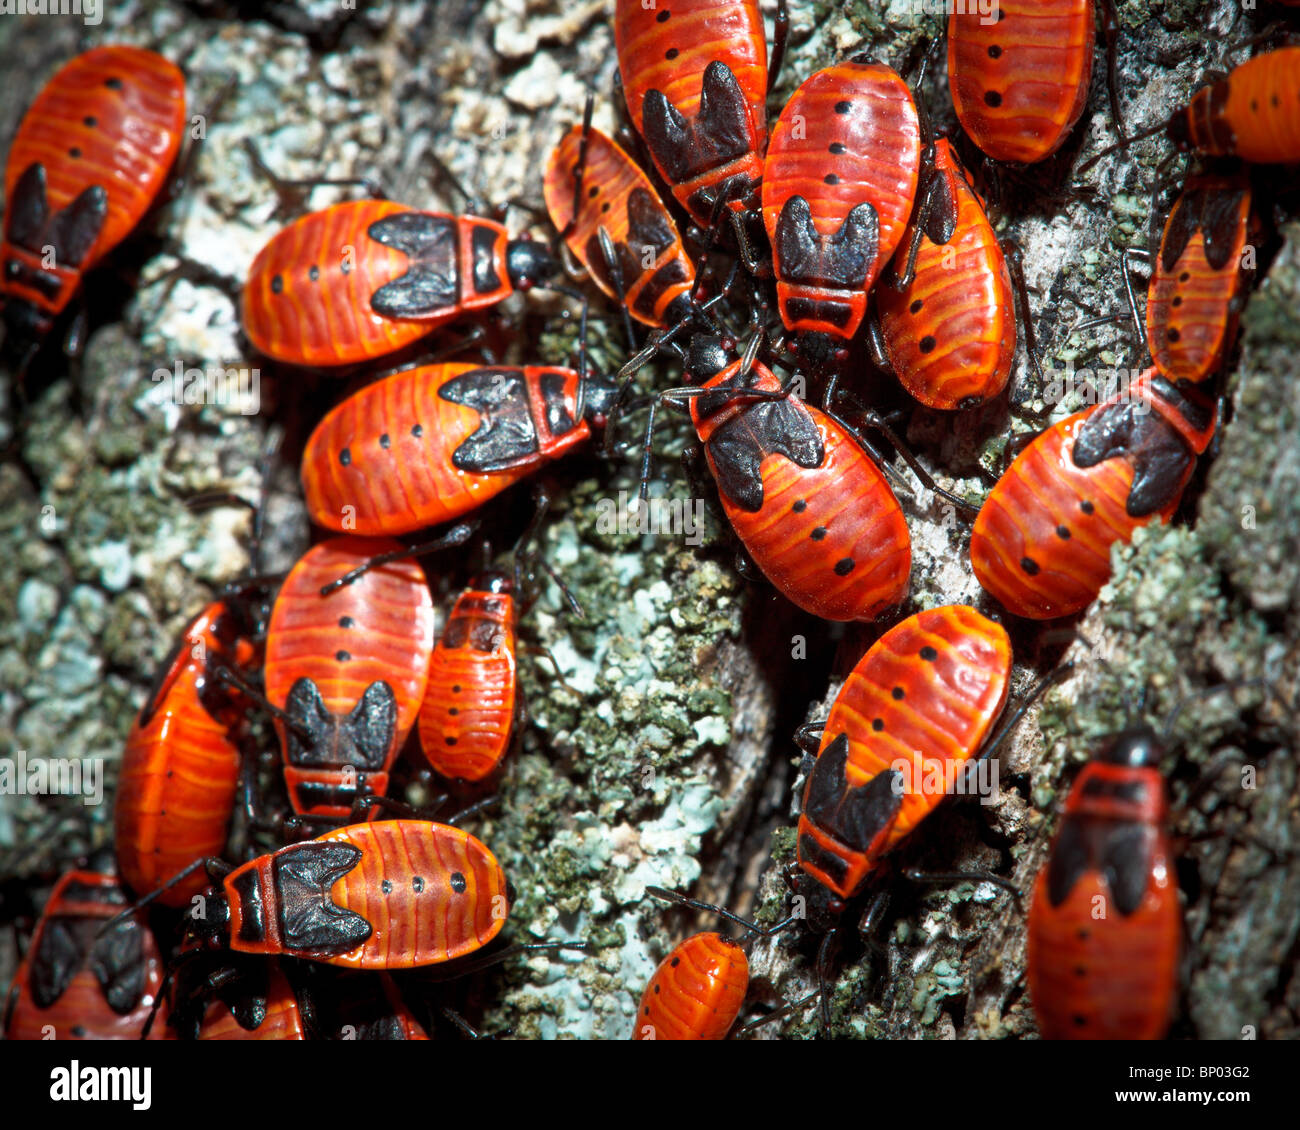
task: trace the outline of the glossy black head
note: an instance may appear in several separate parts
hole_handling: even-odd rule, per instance
[[[618,386],[599,376],[587,375],[584,390],[583,416],[586,421],[597,429],[605,428],[619,392]]]
[[[807,368],[815,375],[827,375],[842,368],[848,360],[848,342],[821,331],[809,331],[799,334],[795,342],[796,352]]]
[[[230,910],[226,897],[215,890],[208,890],[200,902],[193,902],[188,923],[190,935],[206,949],[223,949],[229,947]],[[202,917],[195,916],[200,910],[204,913]]]
[[[1154,730],[1144,725],[1126,730],[1117,735],[1098,752],[1095,759],[1101,762],[1133,768],[1157,767],[1164,753],[1163,747]]]
[[[560,266],[545,244],[526,238],[511,241],[507,244],[506,261],[507,274],[515,289],[524,290],[551,280],[559,273]]]
[[[691,340],[683,363],[686,379],[694,384],[703,384],[726,368],[734,359],[733,355],[734,343],[729,339],[718,335],[696,334]]]
[[[826,934],[837,928],[847,906],[846,902],[825,886],[800,869],[795,868],[786,875],[794,900],[803,899],[802,909],[805,926],[814,934]],[[796,901],[794,905],[799,910],[800,904]]]
[[[470,585],[471,589],[478,592],[485,592],[495,594],[507,594],[512,592],[514,587],[512,578],[506,574],[497,570],[486,570],[473,578]]]

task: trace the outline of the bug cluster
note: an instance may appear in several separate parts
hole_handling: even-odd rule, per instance
[[[282,579],[253,575],[201,611],[179,640],[126,742],[116,800],[115,871],[73,871],[57,885],[11,993],[5,1031],[13,1038],[61,1028],[90,1036],[308,1037],[352,1027],[377,1038],[422,1038],[401,972],[434,965],[474,971],[491,958],[513,895],[491,850],[429,803],[416,809],[393,797],[393,780],[414,778],[473,809],[489,802],[518,727],[515,626],[546,496],[504,570],[485,569],[456,602],[438,639],[430,586],[414,556],[467,544],[490,501],[603,432],[607,453],[647,401],[640,485],[652,476],[656,413],[685,407],[699,442],[688,464],[711,475],[721,510],[752,568],[801,610],[828,621],[890,624],[849,674],[825,722],[799,732],[809,758],[789,882],[798,911],[773,928],[735,919],[747,936],[693,935],[661,964],[636,1011],[637,1038],[725,1038],[746,1003],[748,939],[804,928],[819,937],[815,967],[824,1026],[834,943],[853,918],[869,940],[901,871],[899,848],[1016,726],[1030,701],[1001,721],[1013,678],[1011,638],[998,619],[1058,620],[1086,610],[1110,575],[1110,549],[1144,524],[1171,518],[1220,421],[1215,398],[1252,278],[1242,259],[1256,227],[1253,167],[1300,162],[1300,47],[1267,49],[1201,92],[1161,129],[1197,162],[1171,212],[1151,273],[1143,330],[1153,363],[1132,386],[1041,431],[977,503],[943,490],[857,380],[865,357],[924,407],[958,414],[1006,396],[1019,346],[1037,358],[1017,247],[998,236],[955,142],[930,130],[919,78],[858,54],[813,73],[772,117],[767,109],[787,31],[782,5],[771,53],[757,0],[618,0],[614,15],[625,137],[577,124],[552,151],[539,184],[555,231],[550,243],[514,235],[500,219],[426,211],[379,198],[342,203],[293,220],[251,262],[240,300],[248,343],[276,363],[364,380],[324,415],[302,448],[301,479],[307,512],[325,535]],[[1080,775],[1028,913],[1028,987],[1044,1036],[1161,1037],[1176,993],[1179,917],[1157,736],[1136,726],[1105,747]],[[180,157],[186,83],[178,68],[150,51],[106,46],[77,57],[50,80],[9,149],[1,288],[11,347],[30,350],[73,302],[81,277],[129,233],[163,191]],[[953,14],[946,29],[948,86],[963,133],[989,162],[1032,167],[1063,147],[1086,105],[1099,15],[1090,0],[1004,1],[995,21]],[[430,335],[536,285],[582,300],[585,327],[591,281],[627,337],[620,373],[596,373],[581,338],[576,364],[501,364],[471,336],[448,350],[480,359],[409,361]],[[974,514],[969,563],[989,598],[985,612],[952,603],[898,618],[911,586],[912,549],[899,460],[938,502]],[[267,789],[252,742],[257,715],[272,721],[284,777]],[[157,938],[140,906],[172,908]],[[711,910],[679,893],[653,888],[665,900]],[[256,850],[250,830],[284,845]],[[650,387],[667,366],[677,387]]]

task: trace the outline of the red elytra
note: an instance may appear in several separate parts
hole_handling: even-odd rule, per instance
[[[900,291],[886,284],[875,291],[881,334],[890,366],[909,393],[928,407],[949,411],[979,404],[999,394],[1008,383],[1016,351],[1016,324],[1011,282],[1003,252],[983,207],[948,139],[934,141],[933,176],[928,194],[935,202],[919,241],[912,282]],[[903,278],[915,229],[913,219],[903,237],[895,262],[896,275]]]
[[[724,511],[754,563],[780,592],[801,608],[827,620],[871,620],[906,597],[911,560],[910,535],[898,503],[879,469],[848,431],[832,417],[790,395],[779,400],[747,398],[736,390],[781,391],[780,381],[759,362],[742,378],[737,360],[703,383],[717,394],[693,397],[690,414],[719,490]]]
[[[969,137],[986,155],[1003,162],[1030,164],[1045,160],[1061,147],[1086,107],[1096,36],[1094,0],[999,0],[988,12],[975,11],[973,4],[948,16],[948,59],[949,83],[956,114]]]
[[[139,1039],[163,985],[163,970],[158,948],[141,913],[125,917],[101,936],[104,923],[128,907],[128,897],[114,876],[75,869],[63,875],[54,888],[9,991],[3,1027],[6,1040],[78,1039],[107,1040]],[[169,1038],[161,1024],[150,1031],[150,1039]],[[158,1007],[165,1018],[166,1004]]]
[[[764,27],[758,0],[682,0],[646,5],[640,0],[615,0],[614,33],[619,68],[630,119],[645,140],[654,164],[678,201],[701,226],[715,223],[717,209],[743,210],[755,194],[762,177],[763,150],[766,134],[767,51]]]
[[[1166,830],[1168,806],[1164,781],[1157,766],[1162,751],[1154,733],[1144,726],[1124,732],[1100,750],[1078,776],[1066,800],[1062,820],[1048,860],[1037,879],[1028,918],[1027,945],[1027,981],[1040,1031],[1045,1039],[1160,1039],[1166,1034],[1177,997],[1182,928],[1173,855]]]
[[[527,239],[512,240],[503,224],[478,217],[414,210],[392,201],[366,200],[343,203],[303,216],[276,234],[255,258],[243,290],[242,315],[244,330],[256,350],[279,361],[306,366],[326,367],[356,364],[396,352],[459,316],[496,305],[518,289],[524,289],[554,273],[554,265],[544,248]]]
[[[434,648],[429,664],[427,688],[419,716],[420,745],[430,765],[445,778],[479,782],[492,775],[510,749],[518,707],[515,627],[516,607],[510,579],[498,573],[477,578],[457,599],[442,636]]]
[[[749,982],[748,961],[743,949],[736,943],[717,933],[707,932],[691,936],[676,947],[657,968],[643,994],[637,1011],[633,1040],[721,1040],[726,1037],[743,1005]]]
[[[1137,527],[1172,517],[1197,459],[1212,439],[1217,419],[1216,407],[1193,386],[1175,387],[1151,368],[1134,384],[1103,403],[1078,412],[1043,432],[1019,455],[988,494],[972,529],[970,558],[979,583],[1014,614],[1036,620],[1074,615],[1090,604],[1110,576],[1110,547],[1117,541],[1128,541]]]
[[[64,65],[42,89],[24,117],[9,151],[5,172],[6,216],[0,254],[0,295],[10,332],[27,339],[43,336],[78,291],[83,276],[125,238],[151,208],[175,164],[185,127],[185,79],[178,68],[154,52],[130,46],[103,46],[89,50]]]
[[[569,131],[549,156],[544,177],[544,196],[551,220],[601,290],[614,301],[622,300],[631,315],[643,324],[662,328],[682,320],[690,311],[690,293],[695,281],[695,269],[681,241],[675,222],[644,173],[615,142],[595,128],[587,130],[581,201],[574,216],[574,186],[584,144],[584,130],[580,124]],[[616,261],[609,263],[600,239],[602,229],[609,239]]]
[[[247,699],[214,676],[214,661],[242,671],[260,663],[260,648],[251,638],[252,630],[231,602],[219,601],[208,606],[187,628],[163,665],[150,697],[131,729],[123,752],[114,813],[114,844],[119,872],[129,887],[139,895],[150,894],[193,861],[222,853],[232,813],[241,763],[240,739],[248,708]],[[162,893],[158,901],[173,907],[183,906],[206,885],[198,875]]]
[[[865,314],[868,292],[899,244],[913,206],[920,167],[920,129],[915,105],[907,85],[893,69],[861,56],[817,72],[794,93],[774,126],[764,165],[762,195],[763,220],[773,249],[778,303],[784,325],[797,336],[798,348],[816,358],[840,350],[855,336]]]
[[[1238,319],[1253,270],[1245,266],[1252,225],[1252,191],[1244,176],[1191,176],[1168,216],[1148,290],[1146,335],[1156,369],[1171,381],[1201,382],[1217,371],[1234,340]]]
[[[320,589],[375,557],[403,549],[392,539],[337,537],[316,545],[296,563],[281,587],[272,610],[266,643],[265,684],[267,700],[290,716],[311,738],[278,720],[290,802],[297,813],[345,819],[359,795],[386,795],[389,769],[417,717],[425,692],[434,639],[434,609],[425,574],[417,561],[405,560],[381,565],[323,597]]]
[[[209,945],[244,953],[290,956],[352,969],[393,970],[443,963],[478,951],[500,933],[510,909],[505,877],[494,855],[477,838],[451,826],[413,819],[351,825],[257,858],[231,871],[207,898],[206,917],[193,925]]]
[[[802,891],[815,890],[834,916],[867,885],[885,856],[916,828],[952,790],[958,775],[979,751],[1006,703],[1013,657],[1006,630],[969,607],[953,604],[915,614],[888,631],[869,649],[844,682],[827,719],[816,761],[805,788],[797,842]]]
[[[588,439],[591,421],[602,421],[614,393],[611,387],[591,377],[581,391],[579,374],[571,369],[540,366],[516,367],[447,363],[409,369],[365,387],[329,412],[310,436],[303,455],[302,476],[306,506],[313,521],[328,529],[365,535],[405,533],[445,522],[467,513]]]

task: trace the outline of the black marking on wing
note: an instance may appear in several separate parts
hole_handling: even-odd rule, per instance
[[[519,370],[482,368],[466,372],[442,385],[438,393],[442,399],[474,408],[482,418],[481,426],[459,445],[452,456],[452,463],[462,471],[485,473],[507,469],[536,455],[540,446],[532,415],[523,373]]]
[[[349,765],[368,770],[382,769],[396,727],[397,709],[394,692],[386,682],[378,681],[371,684],[349,714],[343,717],[333,714],[325,704],[318,688],[310,678],[303,676],[293,683],[284,709],[297,722],[309,731],[311,739],[307,744],[295,730],[287,728],[289,763],[297,767],[330,768]]]
[[[361,915],[337,905],[330,899],[330,888],[360,862],[363,852],[353,844],[306,842],[276,856],[273,863],[273,878],[280,905],[279,914],[286,951],[331,955],[345,953],[364,943],[372,934],[372,927]]]
[[[460,295],[458,232],[454,221],[444,217],[414,211],[397,213],[371,224],[366,234],[375,241],[398,250],[407,255],[410,265],[405,273],[376,290],[369,300],[375,312],[388,317],[422,317],[457,305]]]
[[[776,226],[775,247],[783,280],[849,290],[863,289],[878,251],[879,221],[874,208],[868,203],[859,204],[852,209],[837,231],[829,236],[820,234],[813,223],[810,206],[805,198],[797,195],[789,198],[782,207]]]
[[[880,772],[858,788],[850,786],[846,775],[849,747],[847,734],[840,734],[818,757],[810,775],[805,797],[804,816],[855,852],[865,853],[882,833],[892,824],[901,809],[903,798],[901,789],[896,788],[897,773],[892,770]]]
[[[706,69],[703,76],[699,111],[689,123],[659,90],[648,91],[643,103],[643,134],[653,157],[672,183],[679,184],[746,155],[750,150],[752,126],[748,104],[731,68],[716,59]]]
[[[1138,518],[1157,512],[1173,502],[1180,493],[1185,472],[1195,457],[1180,433],[1149,405],[1129,402],[1110,405],[1097,410],[1084,422],[1077,435],[1071,456],[1076,466],[1087,469],[1113,458],[1126,457],[1134,467],[1134,478],[1126,504],[1126,511],[1131,517]]]
[[[132,916],[120,921],[95,941],[88,963],[112,1011],[119,1015],[127,1015],[139,1005],[145,990],[146,966],[144,955],[143,925]]]

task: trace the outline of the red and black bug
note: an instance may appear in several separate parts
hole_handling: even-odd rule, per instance
[[[1034,620],[1074,615],[1090,604],[1110,576],[1110,547],[1117,541],[1128,541],[1137,527],[1172,517],[1197,460],[1214,435],[1217,415],[1213,402],[1194,386],[1174,386],[1153,368],[1109,400],[1072,415],[1039,435],[1014,461],[987,496],[972,530],[970,556],[979,583],[1013,613]]]
[[[457,599],[442,636],[434,648],[429,664],[427,688],[419,715],[420,745],[431,766],[445,778],[479,782],[493,774],[509,750],[520,705],[516,678],[515,599],[513,581],[503,573],[489,573],[477,578]]]
[[[500,303],[516,289],[526,289],[551,278],[559,268],[545,246],[529,239],[512,240],[503,224],[484,218],[414,210],[388,200],[364,200],[337,205],[302,217],[273,237],[255,259],[244,288],[242,308],[245,333],[256,349],[274,359],[298,365],[324,367],[355,364],[394,353],[461,315]]]
[[[314,522],[326,528],[368,535],[414,531],[464,515],[589,438],[591,423],[602,425],[615,393],[611,385],[568,369],[542,366],[512,367],[446,363],[409,369],[364,388],[331,411],[316,428],[303,451],[302,476],[307,508]]]
[[[758,569],[792,602],[816,616],[837,621],[872,620],[905,597],[909,587],[911,556],[910,536],[900,506],[869,453],[841,421],[785,393],[776,377],[759,362],[745,372],[742,360],[728,362],[726,352],[709,339],[697,335],[687,357],[687,377],[701,381],[704,387],[668,391],[660,398],[669,402],[690,396],[689,410],[728,520]],[[648,476],[649,447],[658,400],[652,407],[643,480]]]
[[[809,898],[809,924],[820,930],[832,929],[850,900],[857,896],[881,867],[882,860],[925,819],[953,788],[956,777],[981,750],[1006,701],[1012,665],[1011,645],[1004,629],[967,606],[950,605],[915,614],[886,632],[866,653],[844,682],[823,728],[819,751],[806,785],[798,830],[796,892]]]
[[[585,266],[600,289],[643,324],[663,328],[684,320],[690,312],[695,269],[682,244],[676,225],[648,178],[614,141],[588,125],[578,125],[568,132],[548,158],[544,181],[544,195],[550,217],[576,258]],[[575,186],[581,190],[575,213]]]
[[[213,998],[203,1001],[197,1030],[187,1034],[201,1040],[304,1040],[309,1038],[308,1023],[298,995],[276,959],[258,959],[239,964],[237,977],[214,990]],[[178,1006],[173,1009],[173,1017],[180,1017],[184,1010]]]
[[[958,119],[968,135],[983,152],[998,161],[1031,165],[1053,155],[1063,144],[1086,107],[1096,36],[1095,0],[1000,0],[987,11],[974,11],[974,4],[948,15],[948,65],[951,94]]]
[[[1129,728],[1101,748],[1083,770],[1070,791],[1048,862],[1038,876],[1028,917],[1027,982],[1041,1034],[1048,1039],[1159,1039],[1166,1033],[1176,999],[1182,927],[1173,855],[1166,829],[1168,809],[1165,784],[1158,767],[1163,745],[1149,726]]]
[[[744,1003],[749,983],[748,958],[739,944],[717,933],[707,932],[690,936],[676,947],[657,968],[642,996],[637,1012],[633,1038],[637,1040],[723,1040],[729,1033]]]
[[[128,905],[128,897],[114,876],[93,871],[76,870],[66,873],[55,886],[36,929],[29,952],[20,965],[8,995],[3,1028],[6,1040],[70,1039],[139,1039],[162,989],[163,973],[159,952],[142,914],[120,914]],[[150,1037],[165,1038],[164,1032],[155,1028]],[[117,921],[105,931],[105,921],[117,916]]]
[[[352,582],[323,595],[321,589],[382,554],[401,552],[405,547],[391,539],[347,538],[322,541],[297,562],[282,585],[271,613],[266,646],[265,681],[267,700],[285,714],[276,721],[285,757],[285,775],[291,805],[298,814],[331,819],[347,818],[359,797],[387,794],[389,768],[417,718],[425,692],[434,640],[434,608],[425,575],[417,561],[394,561],[369,569]]]
[[[44,335],[77,292],[83,275],[117,246],[150,210],[176,162],[185,126],[185,80],[179,69],[156,53],[130,46],[102,46],[81,54],[61,68],[41,91],[23,119],[9,151],[5,174],[6,216],[0,254],[0,296],[10,337],[28,343]]]
[[[199,861],[220,883],[203,898],[202,914],[191,912],[190,931],[203,948],[269,956],[289,956],[351,969],[393,970],[443,963],[474,953],[492,941],[504,926],[510,903],[505,877],[494,855],[478,839],[452,826],[417,820],[396,820],[350,825],[233,867],[215,859]]]
[[[953,147],[946,138],[935,139],[927,162],[926,195],[900,244],[893,271],[899,280],[911,279],[899,289],[886,284],[876,290],[879,329],[875,348],[906,390],[924,405],[947,411],[979,404],[999,394],[1007,384],[1014,360],[1017,340],[1013,290],[1003,250]]]
[[[1252,191],[1246,178],[1238,176],[1202,175],[1190,177],[1169,214],[1149,286],[1146,314],[1146,336],[1155,366],[1170,381],[1200,382],[1217,372],[1233,343],[1238,320],[1254,272],[1246,251],[1252,244]]]
[[[704,227],[716,225],[724,210],[740,211],[752,206],[762,179],[766,121],[764,103],[769,83],[765,32],[758,0],[677,0],[647,5],[640,0],[616,0],[614,34],[620,73],[630,117],[645,141],[654,164],[680,204]]]
[[[260,664],[259,632],[238,600],[228,599],[211,603],[188,627],[161,668],[147,702],[128,735],[122,758],[115,808],[114,842],[119,873],[136,894],[149,894],[193,861],[223,851],[242,766],[240,744],[249,701],[215,674],[218,666],[243,670]],[[166,906],[182,906],[205,885],[199,877],[169,889],[159,898]]]
[[[817,370],[841,366],[867,310],[867,295],[902,239],[916,193],[921,155],[919,118],[908,87],[893,69],[861,56],[817,72],[794,93],[774,126],[763,170],[762,211],[773,254],[779,311],[800,355]]]

